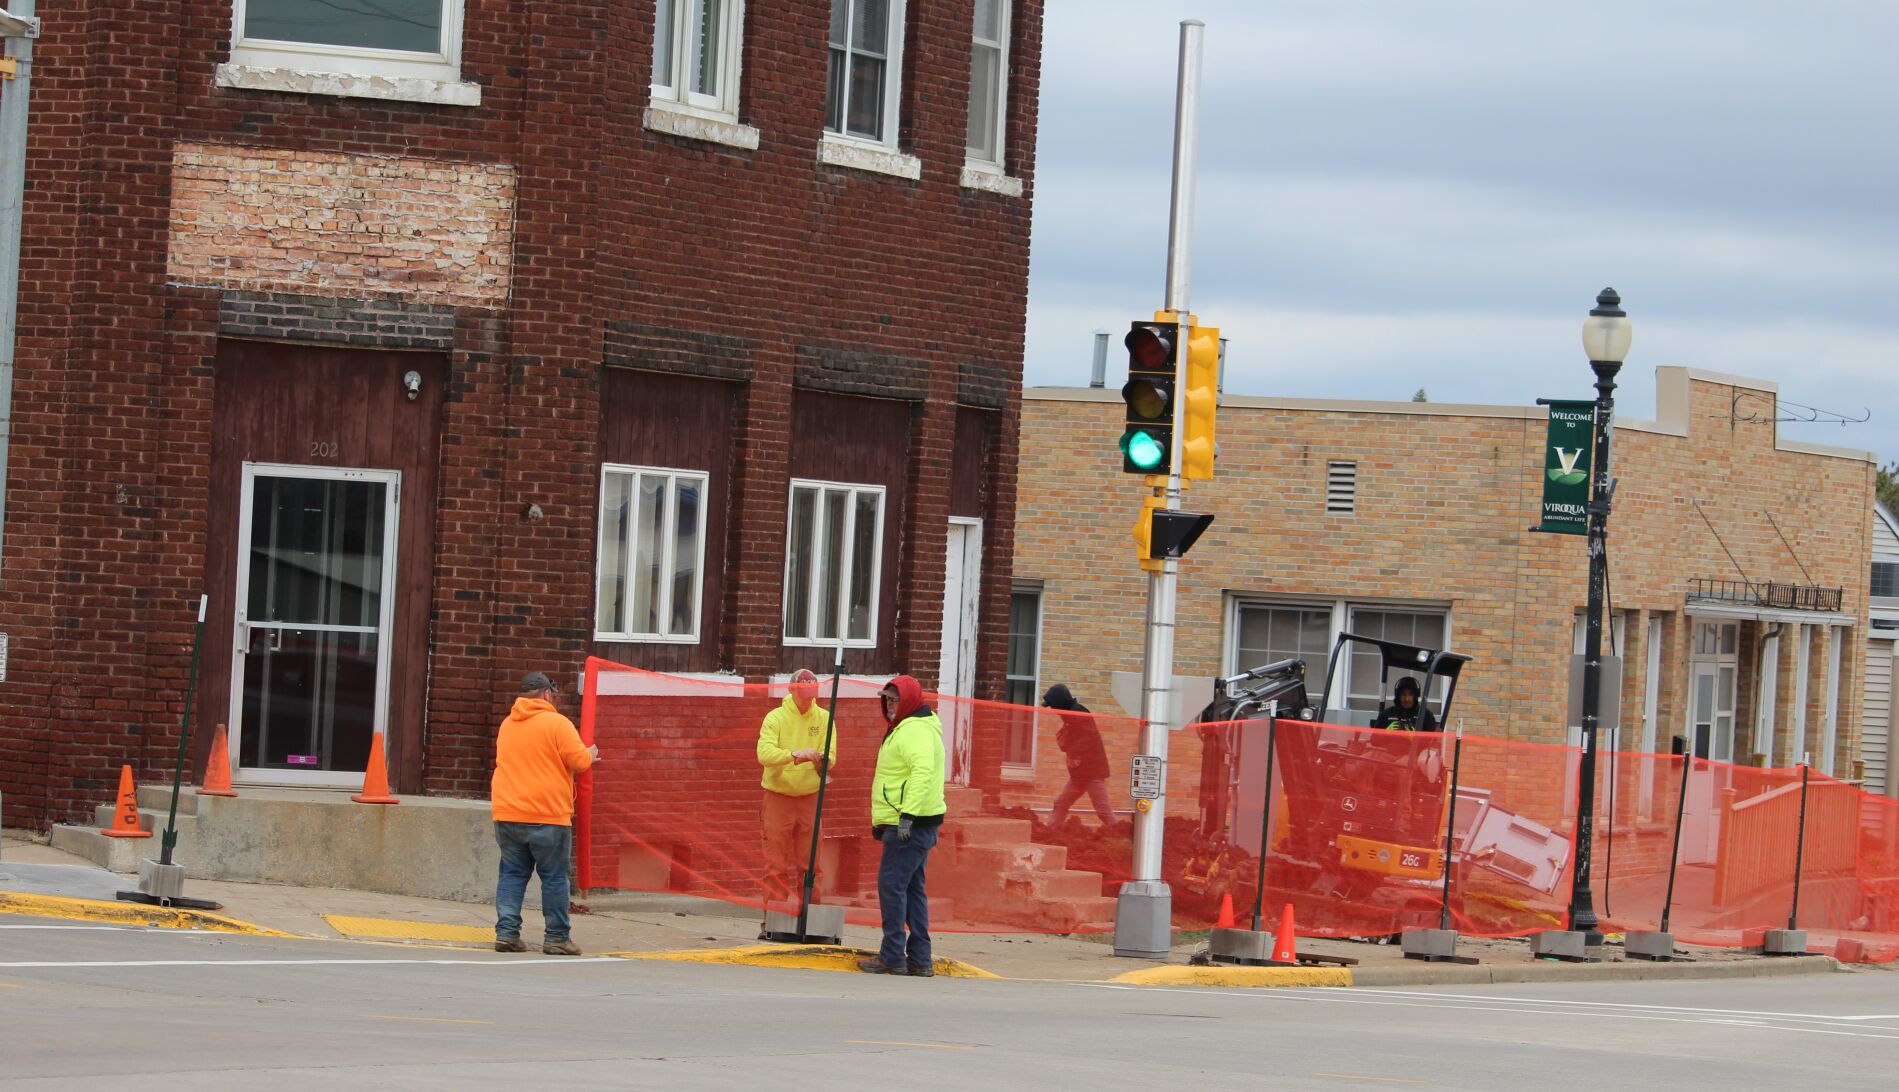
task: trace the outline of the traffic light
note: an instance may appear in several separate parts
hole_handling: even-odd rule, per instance
[[[1129,353],[1129,377],[1121,391],[1126,407],[1124,432],[1119,442],[1125,474],[1164,475],[1170,473],[1177,360],[1177,326],[1166,322],[1134,322],[1124,341]]]
[[[1164,508],[1161,497],[1150,495],[1142,498],[1142,506],[1131,534],[1137,546],[1137,560],[1144,571],[1159,571],[1166,559],[1182,559],[1215,518],[1212,514],[1186,512]]]
[[[1215,420],[1218,396],[1220,337],[1218,328],[1191,326],[1181,398],[1183,423],[1181,450],[1182,476],[1189,480],[1209,480],[1213,478],[1216,449],[1215,438]]]
[[[1161,571],[1162,561],[1153,557],[1151,546],[1155,512],[1162,511],[1162,499],[1156,496],[1149,495],[1142,498],[1142,507],[1132,530],[1132,536],[1137,546],[1136,555],[1141,569],[1147,571]]]

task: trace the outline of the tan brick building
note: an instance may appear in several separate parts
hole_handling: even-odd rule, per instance
[[[1538,511],[1547,411],[1534,407],[1331,401],[1225,396],[1220,405],[1218,479],[1192,488],[1186,507],[1218,517],[1182,567],[1176,671],[1198,675],[1225,674],[1294,654],[1307,658],[1315,689],[1334,635],[1343,630],[1453,649],[1472,655],[1452,714],[1469,732],[1544,743],[1563,740],[1569,656],[1579,648],[1587,569],[1583,537],[1529,533]],[[1617,420],[1613,471],[1619,482],[1610,531],[1610,605],[1625,666],[1621,715],[1623,748],[1666,750],[1675,735],[1694,738],[1697,754],[1748,764],[1790,765],[1810,751],[1815,767],[1856,777],[1872,550],[1872,455],[1778,438],[1774,384],[1680,367],[1657,369],[1657,421]],[[1097,710],[1110,710],[1109,672],[1140,669],[1145,586],[1128,533],[1143,486],[1115,469],[1122,403],[1113,389],[1030,389],[1023,406],[1010,673],[1014,699],[1064,681]],[[1376,673],[1346,671],[1329,704],[1376,702]],[[1586,397],[1587,371],[1549,383]]]

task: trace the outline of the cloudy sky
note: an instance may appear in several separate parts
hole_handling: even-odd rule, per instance
[[[1085,384],[1095,329],[1114,329],[1162,304],[1178,20],[1207,22],[1192,305],[1230,339],[1227,389],[1233,393],[1404,399],[1423,386],[1432,400],[1507,403],[1592,395],[1578,329],[1599,288],[1617,287],[1636,329],[1617,408],[1630,417],[1654,414],[1653,367],[1682,364],[1777,380],[1782,398],[1873,420],[1856,426],[1783,424],[1787,435],[1899,457],[1899,63],[1899,5],[1889,0],[1601,0],[1571,5],[1473,0],[1047,0],[1027,359],[1029,384]]]

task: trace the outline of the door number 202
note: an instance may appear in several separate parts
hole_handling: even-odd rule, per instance
[[[333,441],[311,441],[309,445],[309,457],[314,458],[335,458],[339,453],[339,445]]]

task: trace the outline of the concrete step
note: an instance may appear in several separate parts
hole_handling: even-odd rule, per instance
[[[140,858],[158,856],[158,838],[114,838],[105,836],[98,829],[61,824],[51,828],[50,843],[52,848],[83,857],[112,872],[136,875]]]
[[[1081,871],[1058,870],[1054,871],[1039,871],[1003,876],[1001,882],[1002,890],[1007,894],[1047,899],[1096,898],[1103,896],[1103,880],[1099,873]]]
[[[141,828],[158,836],[165,828],[169,812],[164,808],[155,809],[142,806],[139,810]],[[181,807],[177,820],[176,828],[179,834],[179,845],[184,845],[190,833],[195,829],[196,817],[184,813]],[[113,820],[116,809],[113,805],[96,805],[93,815],[94,824],[101,829],[107,829]]]
[[[139,785],[137,789],[138,804],[143,809],[152,809],[163,814],[170,808],[171,784],[167,781],[160,784]],[[187,784],[181,788],[178,803],[178,814],[181,818],[188,815],[193,816],[198,814],[198,799],[193,788]]]
[[[946,786],[945,797],[948,815],[953,822],[958,816],[975,816],[980,814],[983,809],[983,794],[981,789],[965,786]]]
[[[962,819],[951,818],[943,824],[945,836],[954,843],[960,845],[994,845],[1000,843],[1025,843],[1031,840],[1032,825],[1029,820],[998,817],[978,817]]]
[[[1066,867],[1068,849],[1064,846],[1023,842],[1012,844],[990,845],[959,845],[950,848],[962,866],[972,870],[985,870],[999,875],[1022,872],[1062,870]]]

